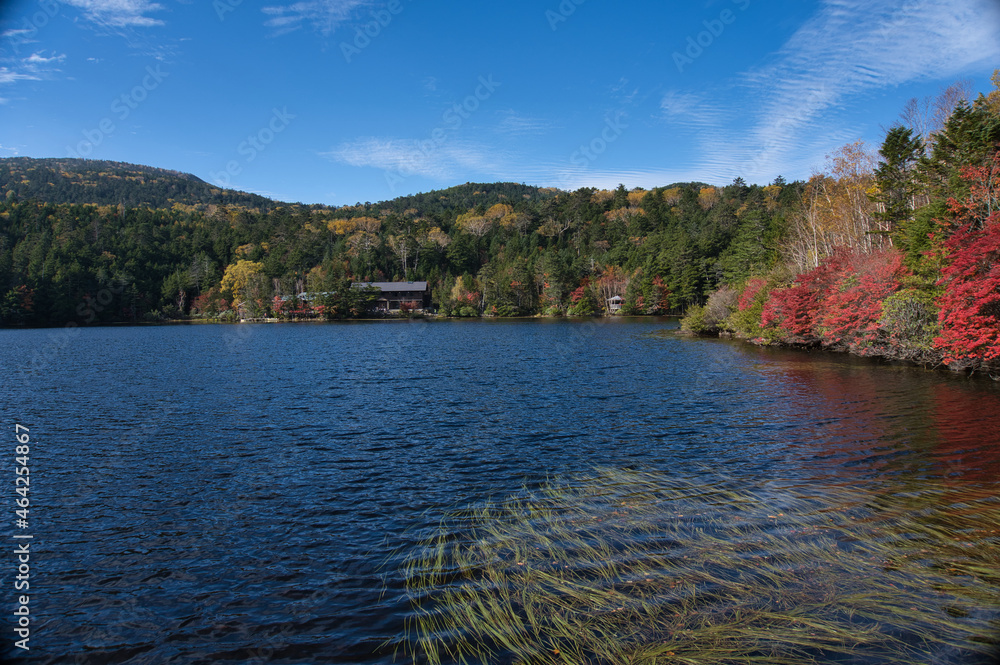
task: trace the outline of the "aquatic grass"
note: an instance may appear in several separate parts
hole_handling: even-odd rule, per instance
[[[548,664],[765,663],[772,664],[822,662],[837,654],[870,663],[913,663],[949,647],[968,655],[996,649],[996,616],[1000,608],[1000,504],[988,496],[963,498],[964,506],[949,512],[946,490],[890,498],[857,488],[832,488],[814,497],[782,491],[779,504],[767,488],[736,488],[725,482],[681,481],[653,473],[600,469],[591,477],[545,487],[448,516],[438,534],[405,561],[402,574],[414,608],[406,626],[412,658],[428,662]]]

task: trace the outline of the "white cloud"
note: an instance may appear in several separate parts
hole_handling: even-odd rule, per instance
[[[89,20],[99,24],[117,28],[136,27],[147,27],[163,25],[163,21],[147,16],[148,13],[165,9],[161,4],[147,0],[60,0],[66,4],[81,9]]]
[[[762,103],[760,118],[751,136],[756,148],[775,158],[796,146],[823,123],[823,114],[866,93],[920,80],[932,80],[959,76],[975,65],[1000,59],[1000,10],[992,0],[956,0],[946,3],[856,0],[825,0],[822,9],[779,50],[773,63],[745,74],[745,85]]]
[[[288,5],[278,5],[263,7],[262,12],[270,17],[264,24],[269,27],[275,28],[278,35],[285,34],[302,28],[304,24],[309,24],[326,36],[333,32],[340,24],[349,19],[357,9],[371,4],[371,0],[304,0]]]
[[[520,114],[513,110],[507,110],[499,112],[502,117],[496,129],[501,133],[510,136],[517,136],[536,135],[544,133],[552,128],[552,124],[547,121]]]
[[[29,28],[24,28],[20,29],[9,29],[1,33],[0,34],[0,38],[9,39],[17,39],[22,42],[22,36],[33,34],[37,30]]]
[[[51,78],[53,73],[59,71],[55,65],[61,64],[66,58],[65,54],[54,55],[47,57],[41,53],[35,53],[19,60],[7,59],[12,63],[13,67],[0,66],[0,86],[13,85],[21,81],[39,81]],[[0,105],[5,105],[10,101],[7,97],[0,99]]]
[[[0,85],[2,85],[14,83],[20,80],[40,80],[40,77],[33,73],[29,73],[21,71],[14,71],[6,67],[0,67]]]
[[[702,93],[694,93],[675,90],[667,91],[661,100],[660,105],[664,117],[672,124],[696,128],[711,128],[721,126],[729,120],[729,114],[724,106],[720,104],[717,98],[709,102],[709,97]]]
[[[493,151],[478,145],[463,141],[451,140],[443,144],[435,144],[432,140],[402,139],[388,139],[369,137],[347,142],[321,155],[351,166],[377,168],[406,177],[416,175],[439,180],[444,180],[464,177],[469,174],[494,173],[498,155]]]
[[[957,0],[947,3],[930,3],[919,0],[823,0],[817,12],[763,65],[741,74],[734,89],[673,90],[664,95],[660,105],[668,122],[696,128],[702,159],[692,170],[704,181],[722,183],[739,176],[757,182],[780,173],[806,173],[822,164],[825,152],[857,138],[857,127],[838,125],[834,115],[864,103],[865,97],[909,83],[957,78],[975,67],[1000,61],[1000,7],[992,0]],[[726,108],[725,101],[732,101],[730,109],[741,109],[740,115]]]
[[[1,145],[0,146],[0,152],[8,153],[13,156],[19,155],[19,152],[17,148],[11,148]],[[0,98],[0,104],[6,103],[4,102],[7,101]]]
[[[65,54],[55,55],[47,58],[40,53],[34,53],[23,61],[27,64],[35,67],[48,65],[54,63],[61,63],[65,60],[66,56]]]
[[[650,189],[663,186],[677,182],[707,180],[689,171],[665,169],[629,169],[627,170],[607,170],[585,171],[566,170],[541,177],[538,182],[544,186],[552,186],[569,191],[574,191],[583,187],[591,187],[608,190],[616,189],[621,183],[629,190],[639,187]]]

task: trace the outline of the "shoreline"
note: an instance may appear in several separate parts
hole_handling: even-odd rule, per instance
[[[554,316],[542,314],[518,317],[459,317],[421,314],[414,316],[390,316],[373,318],[317,319],[284,320],[271,318],[260,320],[230,320],[197,318],[134,322],[110,322],[81,325],[74,322],[53,326],[38,327],[18,326],[0,326],[0,330],[52,330],[75,328],[145,327],[196,325],[253,325],[370,323],[433,322],[484,321],[488,322],[513,321],[600,321],[607,322],[628,319],[643,320],[682,319],[680,315],[588,316]],[[836,355],[845,355],[854,358],[917,367],[936,372],[946,371],[955,374],[964,374],[968,376],[981,375],[1000,383],[1000,365],[965,363],[944,364],[942,356],[919,359],[901,350],[895,353],[882,351],[866,354],[859,354],[848,349],[825,346],[818,342],[796,342],[780,341],[759,343],[753,340],[734,333],[722,331],[706,333],[693,333],[679,327],[663,331],[676,336],[692,339],[710,339],[727,340],[756,347],[804,352],[816,351]]]
[[[913,354],[901,349],[894,351],[879,350],[869,354],[860,354],[845,348],[826,346],[819,342],[796,342],[780,341],[759,343],[751,339],[729,332],[702,333],[698,334],[679,329],[674,333],[682,337],[709,339],[725,339],[762,348],[779,349],[802,352],[818,352],[880,362],[890,364],[900,364],[936,372],[946,371],[955,374],[964,374],[968,376],[981,375],[1000,383],[1000,365],[982,364],[978,365],[972,362],[946,364],[941,354],[932,354],[924,359],[914,358]]]

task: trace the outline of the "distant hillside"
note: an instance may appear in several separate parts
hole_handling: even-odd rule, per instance
[[[218,188],[190,174],[144,166],[119,162],[75,159],[38,159],[26,157],[0,159],[0,196],[59,204],[75,204],[122,205],[129,207],[171,208],[175,203],[191,206],[230,205],[251,209],[270,210],[281,204],[259,195]]]
[[[513,204],[552,198],[561,193],[558,189],[544,188],[514,183],[467,183],[446,189],[400,197],[392,200],[376,204],[377,209],[400,214],[409,209],[419,210],[421,214],[428,215],[456,210],[464,211],[480,206],[489,207],[498,203]]]

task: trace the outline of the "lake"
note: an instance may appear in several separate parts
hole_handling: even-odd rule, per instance
[[[10,511],[5,550],[30,539],[30,653],[13,648],[15,617],[3,620],[4,653],[25,663],[387,663],[412,661],[406,642],[420,613],[448,613],[444,587],[490,593],[473,567],[432,589],[411,584],[437,533],[456,543],[493,543],[490,558],[513,585],[551,574],[540,567],[566,544],[551,534],[583,532],[623,567],[645,567],[644,580],[689,578],[691,592],[666,594],[662,582],[630,597],[619,580],[606,589],[625,609],[634,597],[661,610],[675,603],[724,625],[738,623],[741,606],[774,618],[784,598],[796,598],[796,620],[767,619],[774,625],[827,643],[800,647],[821,662],[883,663],[902,653],[936,663],[986,663],[1000,628],[999,534],[1000,384],[990,380],[823,353],[764,349],[732,341],[678,338],[671,320],[620,319],[593,321],[416,321],[232,326],[212,325],[0,331],[6,462],[2,484]],[[26,529],[14,527],[15,425],[30,428],[30,515]],[[795,580],[820,574],[791,552],[834,552],[822,565],[836,583],[821,600]],[[683,629],[633,638],[668,645],[680,657],[708,643]],[[5,606],[14,607],[15,556],[7,556],[0,575]],[[567,557],[558,578],[579,584],[594,562]],[[514,533],[540,561],[505,559]],[[779,579],[790,590],[765,602],[755,586]],[[879,618],[889,589],[900,590],[895,622]],[[545,504],[527,528],[510,505]],[[743,652],[749,660],[787,641],[783,634]],[[855,620],[841,601],[877,608]],[[846,627],[840,639],[831,624],[809,629],[813,615]],[[757,543],[753,556],[735,548],[745,536]],[[746,648],[730,634],[716,648]],[[733,555],[719,563],[713,557],[734,543]],[[535,564],[537,577],[509,577]],[[497,662],[518,662],[512,652],[498,653]],[[555,659],[559,646],[538,647]],[[773,572],[746,578],[752,567]],[[853,630],[872,639],[854,644]]]

